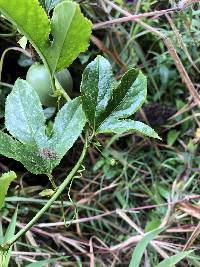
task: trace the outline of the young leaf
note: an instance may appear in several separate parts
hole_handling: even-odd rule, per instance
[[[39,4],[39,0],[30,0],[32,1],[22,0],[17,1],[15,0],[0,0],[0,10],[10,21],[14,23],[22,34],[25,35],[32,44],[51,73],[52,76],[56,70],[60,70],[68,67],[79,54],[87,49],[89,44],[89,40],[91,33],[92,25],[90,21],[84,17],[80,10],[79,4],[69,1],[64,1],[56,6],[53,14],[52,21],[49,20],[43,8]],[[51,32],[54,40],[50,43],[49,36]]]
[[[18,209],[16,209],[14,214],[9,225],[5,234],[4,240],[2,241],[6,242],[7,241],[14,236],[16,225],[17,219],[17,215]],[[8,267],[9,265],[10,258],[12,250],[12,246],[11,246],[8,251],[4,252],[5,251],[0,251],[0,257],[1,263],[2,265],[0,266],[4,267]]]
[[[54,10],[53,15],[51,22],[53,41],[52,45],[48,49],[44,49],[43,52],[50,68],[52,73],[59,70],[63,69],[71,64],[81,52],[83,52],[88,48],[89,42],[89,38],[91,34],[91,22],[82,15],[79,5],[73,2],[65,1],[57,5]]]
[[[96,133],[114,133],[135,132],[155,138],[159,138],[155,131],[148,126],[140,122],[129,120],[126,119],[136,112],[142,105],[146,99],[147,89],[147,83],[146,78],[141,72],[134,69],[129,70],[122,78],[118,86],[114,80],[110,63],[104,58],[99,56],[91,63],[87,67],[84,72],[81,87],[81,92],[84,112],[91,126]]]
[[[158,228],[146,234],[145,235],[140,241],[135,248],[132,255],[131,261],[129,265],[129,267],[139,267],[142,259],[142,257],[149,243],[160,233],[165,229],[161,228]]]
[[[166,259],[161,262],[157,265],[155,266],[158,267],[171,267],[176,266],[174,265],[178,263],[186,257],[191,253],[194,251],[192,250],[188,251],[186,251],[177,253],[177,254]]]
[[[41,103],[37,94],[33,88],[25,81],[19,78],[15,83],[12,91],[7,98],[6,104],[5,115],[5,122],[7,130],[16,138],[21,142],[30,144],[35,145],[41,148],[45,147],[48,140],[47,136],[45,134],[45,119]]]
[[[85,115],[82,109],[81,102],[81,98],[77,98],[65,104],[62,109],[58,112],[57,116],[56,116],[53,128],[53,133],[52,137],[50,141],[50,147],[56,152],[58,157],[61,159],[66,153],[73,145],[74,143],[80,135],[85,125],[86,121]]]
[[[4,173],[0,178],[0,186],[1,190],[0,199],[0,210],[3,207],[4,201],[5,198],[9,187],[11,183],[14,179],[16,179],[17,176],[16,176],[15,172],[11,171],[10,172]]]

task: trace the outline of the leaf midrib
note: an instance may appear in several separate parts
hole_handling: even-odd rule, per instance
[[[80,105],[79,105],[75,112],[73,114],[70,118],[70,120],[68,124],[64,127],[63,132],[68,128],[70,128],[71,125],[73,121],[73,119],[76,115],[76,113],[78,113],[80,109]],[[65,138],[65,137],[64,133],[61,137],[60,139],[59,137],[59,143],[63,143],[62,142]],[[54,137],[53,135],[52,138],[48,141],[52,142],[52,141],[56,136],[57,132]]]
[[[53,62],[57,62],[56,63],[51,69],[53,74],[54,72],[55,74],[56,68],[58,65],[59,59],[61,58],[61,54],[63,50],[64,46],[67,36],[68,31],[70,27],[74,17],[76,13],[77,6],[75,5],[73,6],[75,6],[73,14],[73,16],[71,16],[71,18],[70,23],[69,23],[65,33],[65,38],[64,36],[63,41],[61,45],[59,45],[59,49],[60,48],[57,54],[57,59]],[[50,54],[51,53],[55,51],[55,47],[56,43],[53,42],[52,47],[50,47],[50,52],[51,50]],[[61,5],[65,5],[67,3],[65,2],[64,2],[60,4],[59,7],[59,9]],[[58,6],[54,9],[54,13],[58,7]],[[56,39],[56,36],[54,36],[54,39]]]

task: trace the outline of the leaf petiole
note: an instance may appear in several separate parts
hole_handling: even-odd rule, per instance
[[[54,191],[58,190],[57,189],[57,186],[52,175],[53,174],[46,174],[48,177]]]

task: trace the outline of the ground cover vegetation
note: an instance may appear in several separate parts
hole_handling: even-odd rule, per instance
[[[42,0],[0,0],[0,178],[0,266],[34,267],[87,266],[93,267],[108,266],[127,266],[131,267],[148,266],[166,267],[175,266],[199,266],[200,201],[199,184],[200,158],[199,149],[200,129],[199,114],[200,97],[198,93],[200,85],[199,76],[200,71],[199,54],[200,38],[199,1],[185,0],[179,2],[150,0],[145,1],[101,0],[96,1]]]

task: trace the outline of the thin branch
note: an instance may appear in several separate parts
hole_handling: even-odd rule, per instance
[[[150,12],[143,13],[135,15],[129,14],[129,15],[124,17],[111,20],[103,22],[98,23],[93,25],[93,30],[95,30],[103,28],[114,24],[125,23],[132,21],[137,21],[135,20],[140,19],[145,17],[149,17],[160,16],[170,13],[174,11],[177,11],[177,7],[173,8],[162,10]]]

